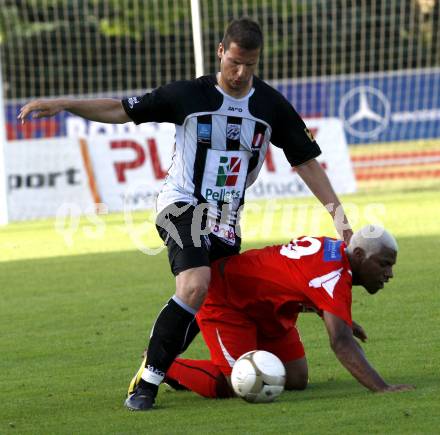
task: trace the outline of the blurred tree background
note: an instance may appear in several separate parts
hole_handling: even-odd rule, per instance
[[[0,51],[5,94],[7,99],[23,99],[42,96],[92,94],[119,94],[126,90],[143,90],[155,87],[170,80],[189,79],[195,75],[190,6],[190,0],[0,0]],[[227,24],[232,18],[246,15],[257,19],[262,26],[266,41],[259,73],[266,80],[375,72],[440,66],[439,0],[378,0],[374,1],[352,0],[300,0],[296,1],[264,0],[225,2],[218,0],[201,0],[202,29],[206,74],[217,70],[216,47]]]

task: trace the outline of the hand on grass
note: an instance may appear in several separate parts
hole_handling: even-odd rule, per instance
[[[415,389],[415,386],[404,384],[398,384],[394,385],[389,385],[379,392],[381,393],[396,392],[401,392],[410,391]]]

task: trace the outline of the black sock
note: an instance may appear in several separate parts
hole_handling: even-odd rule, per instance
[[[141,378],[138,385],[142,388],[145,389],[147,389],[153,392],[154,396],[156,396],[157,395],[159,386],[146,381]]]
[[[183,347],[179,353],[182,353],[186,351],[186,350],[200,331],[198,324],[195,318],[194,317],[194,321],[192,321],[188,329],[184,345]]]
[[[165,375],[175,358],[186,349],[197,334],[199,330],[194,315],[183,308],[171,298],[160,313],[154,325],[147,352],[147,358],[146,367],[154,379],[150,382],[143,379],[141,383],[142,387],[151,389],[155,385],[157,393],[157,385]]]

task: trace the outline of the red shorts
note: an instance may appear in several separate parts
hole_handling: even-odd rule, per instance
[[[252,350],[266,350],[278,356],[284,363],[301,358],[305,356],[304,348],[297,329],[295,325],[283,335],[273,338],[266,337],[258,333],[256,323],[241,312],[225,306],[212,304],[207,301],[196,317],[206,343],[210,351],[212,362],[217,365],[224,375],[229,376],[235,360],[245,353]]]

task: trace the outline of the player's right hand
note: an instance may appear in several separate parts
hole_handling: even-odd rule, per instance
[[[24,124],[27,117],[33,112],[32,117],[35,118],[51,117],[64,110],[63,100],[59,99],[55,99],[53,100],[38,100],[32,101],[24,105],[21,109],[17,119],[22,121],[20,123]]]
[[[386,387],[381,391],[379,391],[383,393],[392,392],[399,392],[410,391],[416,388],[415,387],[415,386],[403,384],[397,384],[395,385],[389,385]]]

